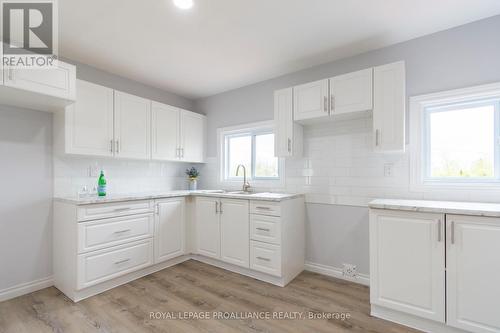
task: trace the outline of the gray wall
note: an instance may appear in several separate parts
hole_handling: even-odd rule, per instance
[[[27,110],[4,106],[0,106],[0,172],[2,176],[0,202],[0,290],[22,283],[52,276],[51,254],[52,180],[52,115],[48,113]]]
[[[491,18],[356,56],[318,66],[231,91],[195,101],[195,109],[208,116],[208,156],[216,156],[216,129],[220,127],[273,119],[273,94],[274,90],[378,65],[400,60],[406,60],[407,78],[407,95],[410,96],[493,82],[500,81],[500,44],[498,34],[500,30],[500,15]],[[343,263],[357,264],[360,272],[367,273],[369,269],[367,239],[368,228],[367,207],[347,208],[331,205],[308,204],[307,208],[308,214],[307,259],[313,262],[338,267]]]
[[[0,105],[0,174],[2,175],[0,201],[0,291],[24,283],[46,278],[52,276],[52,229],[53,165],[52,142],[52,114],[44,112],[16,108]],[[188,109],[192,109],[194,101],[101,71],[87,65],[76,63],[78,78],[107,86],[146,98]],[[149,162],[144,161],[146,168]]]

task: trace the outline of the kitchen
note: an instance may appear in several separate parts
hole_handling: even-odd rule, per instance
[[[499,250],[498,159],[500,75],[496,37],[500,27],[500,8],[494,0],[420,5],[416,2],[337,5],[323,1],[297,2],[277,18],[273,11],[284,1],[243,3],[193,1],[191,8],[176,7],[178,1],[163,0],[138,8],[126,0],[118,12],[112,0],[104,2],[94,27],[85,21],[98,2],[58,1],[59,60],[57,68],[33,70],[4,68],[0,89],[0,149],[3,154],[4,193],[0,205],[0,332],[112,330],[127,331],[248,331],[252,327],[267,331],[353,331],[499,332],[500,324],[497,318],[500,267],[492,254]],[[136,15],[145,25],[121,35],[120,24],[106,24],[107,20],[131,20]],[[346,37],[332,34],[326,46],[312,34],[345,26]],[[176,32],[145,50],[159,34],[152,25]],[[146,36],[137,49],[127,51],[137,35]],[[259,16],[263,26],[246,29]],[[171,319],[150,317],[165,310]],[[368,14],[391,21],[363,20]],[[102,171],[107,183],[97,184]],[[231,318],[232,311],[249,315]],[[227,17],[242,17],[240,24]],[[289,29],[297,38],[283,34]]]

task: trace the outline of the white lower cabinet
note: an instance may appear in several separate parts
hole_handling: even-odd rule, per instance
[[[196,224],[196,252],[207,257],[220,258],[220,221],[218,209],[219,205],[219,199],[217,198],[200,197],[196,199],[196,210],[195,214]]]
[[[185,252],[185,199],[181,197],[179,198],[175,198],[159,200],[156,203],[155,232],[155,264],[164,261],[183,255]]]
[[[190,194],[181,194],[177,197],[85,204],[55,200],[54,205],[53,234],[53,257],[54,285],[73,301],[78,301],[146,275],[192,258],[203,261],[283,287],[303,270],[305,249],[304,240],[305,205],[303,196],[280,202],[274,202],[196,195],[193,201]]]
[[[235,200],[225,199],[220,201],[219,208],[221,231],[221,260],[240,266],[248,268],[249,266],[249,202],[246,200]]]
[[[370,295],[371,303],[441,322],[445,322],[445,304],[443,295],[445,291],[445,271],[444,214],[420,214],[392,211],[379,211],[371,210],[370,215],[370,275],[371,281]]]
[[[380,209],[370,209],[370,297],[373,315],[432,332],[468,332],[487,333],[500,332],[500,262],[497,257],[500,252],[500,218],[416,212]]]
[[[447,215],[447,227],[449,234],[447,246],[447,322],[451,326],[472,332],[483,333],[500,332],[500,262],[499,258],[500,250],[500,218]]]

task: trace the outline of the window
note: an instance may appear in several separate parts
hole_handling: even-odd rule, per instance
[[[500,109],[500,85],[489,85],[411,98],[411,117],[410,124],[412,134],[410,140],[412,147],[411,165],[412,185],[417,186],[431,186],[435,185],[444,186],[451,185],[456,187],[491,186],[500,186],[500,133],[499,129]]]
[[[220,129],[221,153],[221,181],[235,181],[240,182],[243,178],[243,174],[242,169],[237,177],[236,173],[239,164],[246,166],[247,178],[252,181],[279,181],[280,179],[282,161],[278,158],[274,156],[274,131],[272,122],[266,122],[240,127]]]

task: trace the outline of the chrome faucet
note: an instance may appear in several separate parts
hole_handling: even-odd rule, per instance
[[[241,164],[237,166],[236,172],[236,176],[240,175],[239,174],[240,167],[243,168],[243,183],[242,190],[245,192],[250,192],[250,187],[251,187],[248,181],[247,182],[246,173],[246,169],[244,165]]]

